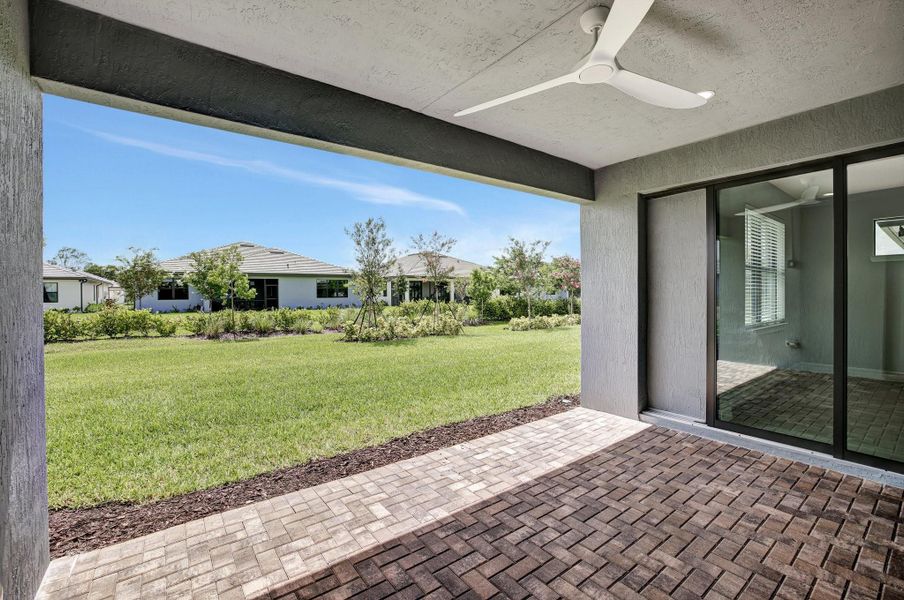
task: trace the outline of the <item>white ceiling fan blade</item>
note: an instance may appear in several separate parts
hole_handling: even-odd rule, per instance
[[[603,62],[609,62],[613,61],[620,49],[637,28],[653,4],[653,0],[615,0],[606,19],[590,57],[588,63]]]
[[[463,116],[490,108],[543,91],[569,83],[577,83],[577,73],[569,73],[569,74],[559,77],[501,97],[460,111],[454,114],[455,117]]]
[[[695,108],[706,104],[707,99],[700,95],[626,70],[620,70],[605,82],[633,97],[653,105],[666,108],[681,109]]]
[[[819,185],[811,185],[804,190],[800,196],[799,200],[803,201],[808,202],[815,200],[819,190]]]
[[[753,207],[749,208],[750,211],[763,214],[792,208],[806,203],[806,201],[797,200],[785,203],[777,204],[759,208]],[[744,216],[746,212],[739,212],[734,216]]]

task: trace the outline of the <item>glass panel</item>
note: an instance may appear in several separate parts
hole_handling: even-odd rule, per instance
[[[852,451],[904,462],[904,155],[851,165],[848,169],[848,221],[847,225],[848,289],[848,384],[847,447]]]
[[[717,416],[722,421],[830,445],[833,439],[833,207],[832,170],[827,170],[719,190],[717,201]]]

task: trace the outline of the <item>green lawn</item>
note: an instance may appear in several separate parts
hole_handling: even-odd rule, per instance
[[[121,339],[47,345],[46,372],[49,490],[51,507],[85,506],[113,500],[138,501],[162,498],[241,479],[273,469],[382,442],[413,431],[540,402],[552,395],[579,392],[579,327],[513,333],[498,325],[469,328],[458,338],[429,338],[370,344],[342,343],[335,334],[264,338],[230,343],[186,338]]]

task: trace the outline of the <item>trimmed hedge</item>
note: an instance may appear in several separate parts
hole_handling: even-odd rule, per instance
[[[369,342],[432,336],[457,336],[463,332],[463,325],[461,321],[448,313],[443,313],[435,323],[432,315],[426,315],[418,320],[414,320],[404,316],[382,316],[378,318],[376,326],[371,326],[362,328],[350,322],[345,324],[343,340],[350,342]]]
[[[508,321],[514,318],[527,317],[527,300],[521,297],[513,296],[498,296],[487,301],[484,310],[484,319],[490,321]],[[531,301],[532,316],[536,317],[540,316],[569,315],[569,303],[567,299],[535,299]],[[574,314],[580,314],[580,299],[575,298],[574,303]]]
[[[561,315],[541,316],[530,319],[524,317],[514,318],[510,321],[509,326],[512,331],[526,331],[530,330],[555,328],[580,324],[582,318],[577,314],[572,315]]]
[[[153,332],[162,337],[168,337],[174,335],[178,327],[178,322],[153,314],[148,310],[134,310],[118,307],[105,307],[98,311],[81,317],[63,311],[49,310],[43,313],[44,337],[45,343],[81,339],[93,339],[106,337],[147,336]]]

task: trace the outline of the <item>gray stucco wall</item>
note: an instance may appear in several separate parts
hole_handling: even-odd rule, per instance
[[[48,542],[42,325],[42,312],[39,292],[41,284],[42,219],[41,96],[28,76],[27,8],[25,0],[3,0],[0,4],[0,287],[4,292],[0,297],[0,583],[4,600],[30,599],[36,591],[48,562]]]
[[[649,200],[647,210],[648,322],[649,341],[647,354],[648,402],[649,407],[705,419],[706,328],[688,329],[687,323],[706,323],[706,196],[703,189]],[[685,301],[673,301],[677,297]]]
[[[587,309],[582,318],[582,405],[635,419],[639,411],[638,376],[638,193],[660,191],[675,187],[868,147],[904,140],[904,85],[856,98],[708,140],[598,169],[595,176],[597,202],[581,207],[581,241],[583,268],[583,298]],[[686,332],[691,335],[706,324],[688,322]],[[694,300],[673,295],[674,302],[689,302]]]

